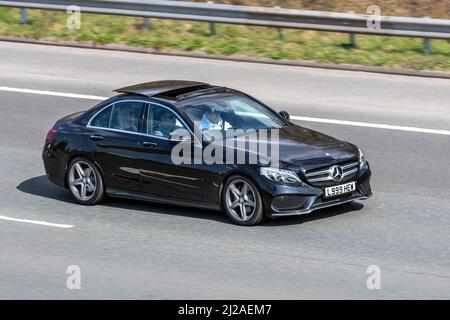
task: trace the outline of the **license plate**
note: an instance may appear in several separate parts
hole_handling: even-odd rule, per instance
[[[348,183],[336,186],[325,188],[325,197],[330,197],[337,196],[343,194],[349,193],[355,190],[356,188],[356,182],[352,182]]]

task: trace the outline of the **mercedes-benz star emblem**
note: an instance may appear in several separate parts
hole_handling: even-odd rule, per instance
[[[330,174],[331,178],[335,181],[339,181],[342,180],[343,176],[343,171],[341,167],[339,166],[332,166],[330,169]]]

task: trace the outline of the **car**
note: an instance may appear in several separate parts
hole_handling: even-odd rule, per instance
[[[286,216],[307,214],[319,209],[369,198],[372,194],[370,183],[371,171],[362,151],[355,145],[293,123],[285,110],[279,113],[241,91],[196,81],[168,80],[150,82],[116,89],[117,94],[88,110],[69,115],[57,121],[47,134],[42,154],[46,175],[50,181],[69,190],[77,202],[84,205],[97,205],[109,197],[126,198],[222,211],[236,224],[247,226],[255,225],[266,219]],[[263,136],[262,131],[269,131],[266,147],[271,153],[251,146],[250,135]],[[246,145],[220,144],[220,136],[248,140]],[[214,157],[224,154],[233,155],[233,161],[206,161],[205,154]],[[235,161],[240,151],[245,159],[257,155],[256,161]]]

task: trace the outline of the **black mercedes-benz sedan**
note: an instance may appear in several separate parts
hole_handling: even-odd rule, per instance
[[[256,225],[266,218],[306,214],[318,209],[366,199],[372,195],[370,184],[371,171],[362,151],[354,145],[292,123],[287,112],[276,112],[259,101],[240,91],[193,81],[156,81],[114,90],[119,94],[100,103],[89,110],[69,115],[57,121],[47,134],[42,154],[47,176],[52,182],[69,189],[76,201],[85,205],[99,204],[108,196],[142,200],[225,211],[232,221],[241,225]]]

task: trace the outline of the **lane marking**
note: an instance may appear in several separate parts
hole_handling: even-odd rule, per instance
[[[428,129],[415,127],[397,126],[395,125],[381,124],[362,122],[329,119],[315,118],[309,117],[291,116],[291,119],[300,121],[315,122],[335,124],[364,127],[374,128],[403,131],[423,133],[445,135],[450,135],[450,131],[444,130],[432,129]]]
[[[18,88],[6,87],[0,86],[0,90],[2,91],[6,91],[24,93],[36,94],[52,96],[57,96],[73,98],[85,99],[98,100],[104,100],[108,98],[106,97],[96,96],[92,95],[88,95],[69,93],[58,92],[48,91],[39,90],[27,89]]]
[[[341,120],[309,117],[295,116],[291,116],[292,120],[311,122],[325,123],[343,125],[354,126],[401,131],[443,135],[450,135],[450,131],[447,130],[431,129],[415,127],[401,126],[393,125],[362,122]],[[0,91],[6,91],[24,93],[36,94],[45,95],[66,97],[73,98],[97,100],[104,100],[108,98],[100,96],[66,93],[50,91],[37,90],[18,88],[0,86]]]
[[[66,229],[74,227],[74,225],[61,224],[51,223],[43,221],[39,221],[24,219],[18,219],[0,215],[0,220],[4,220],[18,222],[33,224],[48,226],[61,228],[65,228]]]

